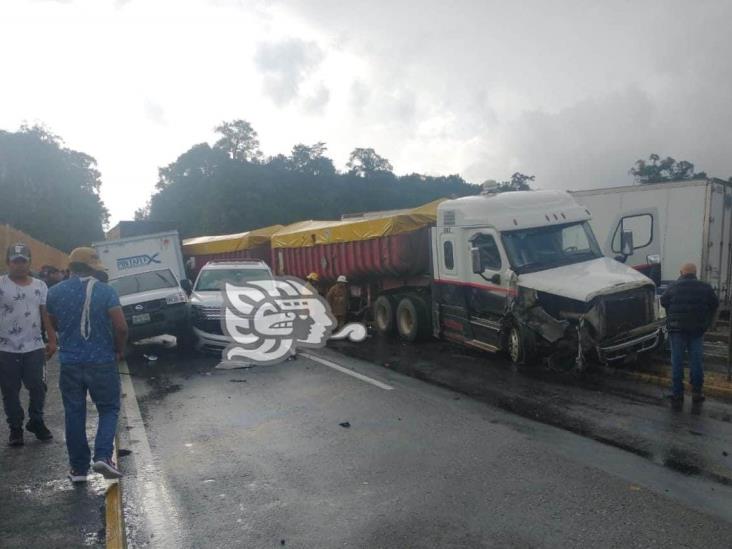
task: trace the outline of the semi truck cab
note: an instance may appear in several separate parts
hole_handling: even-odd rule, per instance
[[[637,271],[615,260],[603,256],[589,223],[591,213],[563,191],[490,193],[443,202],[438,208],[437,224],[431,231],[432,259],[432,325],[434,335],[490,351],[505,350],[514,363],[526,363],[537,357],[573,356],[580,366],[591,353],[604,363],[631,359],[658,347],[663,341],[663,321],[659,319],[653,282]],[[397,325],[406,319],[397,317]]]

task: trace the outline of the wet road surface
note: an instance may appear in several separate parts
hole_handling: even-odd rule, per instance
[[[54,358],[47,366],[47,380],[48,390],[45,408],[45,422],[55,437],[52,441],[42,442],[26,431],[24,435],[25,443],[24,447],[7,447],[7,432],[4,426],[0,430],[0,512],[0,548],[38,548],[105,547],[104,496],[107,484],[100,474],[92,474],[86,484],[72,485],[66,477],[69,471],[68,458],[65,445],[63,408],[58,387],[59,364]],[[93,404],[89,403],[88,439],[93,443],[96,426],[96,413]],[[22,388],[21,399],[27,411],[27,391]]]
[[[160,359],[150,364],[140,354],[130,358],[126,400],[133,391],[140,417],[123,427],[122,447],[132,452],[121,461],[127,475],[123,491],[131,546],[195,547],[530,547],[648,547],[655,546],[728,547],[732,534],[732,495],[730,463],[730,406],[709,400],[701,409],[672,413],[660,399],[660,390],[600,379],[566,377],[514,370],[495,358],[436,342],[408,348],[382,340],[372,340],[359,346],[343,345],[313,353],[318,361],[303,357],[280,365],[238,370],[215,370],[216,357],[178,358],[173,351],[155,350]],[[328,361],[378,383],[355,378],[327,365]]]

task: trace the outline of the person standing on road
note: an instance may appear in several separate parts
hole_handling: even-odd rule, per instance
[[[127,339],[128,329],[115,289],[95,278],[96,272],[105,270],[94,248],[77,248],[71,252],[69,266],[73,276],[50,289],[48,297],[48,312],[59,333],[61,366],[59,383],[64,407],[66,440],[71,470],[69,477],[72,482],[84,482],[87,478],[91,455],[86,433],[86,400],[88,392],[96,406],[99,418],[94,448],[93,469],[107,478],[120,478],[122,475],[112,458],[120,405],[120,380],[117,362],[122,359]]]
[[[306,282],[305,286],[316,295],[319,295],[319,291],[317,287],[319,280],[319,275],[315,272],[310,272],[306,278]]]
[[[696,277],[697,270],[695,264],[687,263],[682,266],[679,279],[668,287],[661,298],[661,304],[667,311],[667,323],[671,347],[672,361],[672,402],[679,404],[684,400],[684,356],[688,352],[689,359],[690,379],[692,387],[692,401],[696,403],[704,402],[705,398],[702,392],[703,386],[703,336],[714,320],[719,301],[711,286]]]
[[[348,295],[347,278],[343,275],[337,276],[337,281],[335,285],[331,287],[327,293],[326,298],[330,306],[331,310],[337,321],[337,328],[340,329],[346,323],[348,308]]]
[[[40,440],[46,441],[54,438],[45,424],[43,415],[46,391],[45,361],[56,352],[56,333],[51,325],[46,310],[47,288],[44,282],[30,276],[31,251],[24,243],[18,243],[9,247],[6,254],[8,274],[0,277],[0,385],[7,422],[10,429],[9,446],[20,446],[24,445],[23,432],[24,413],[20,400],[20,388],[24,384],[29,393],[28,422],[25,428]],[[44,343],[42,335],[42,324],[46,331],[48,343]]]

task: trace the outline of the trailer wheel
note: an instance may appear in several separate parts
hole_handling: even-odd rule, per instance
[[[374,322],[379,333],[386,335],[394,333],[396,326],[395,300],[389,296],[382,295],[377,298],[373,306],[373,312]]]
[[[426,303],[420,298],[416,296],[407,296],[400,300],[396,313],[396,321],[398,333],[403,340],[411,342],[424,338],[429,333],[430,327],[429,315]]]
[[[535,357],[535,344],[533,336],[525,327],[516,322],[512,322],[508,331],[506,338],[506,342],[505,349],[511,361],[515,365],[522,365],[531,363]]]

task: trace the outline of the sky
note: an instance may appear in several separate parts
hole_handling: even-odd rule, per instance
[[[102,176],[102,197],[111,214],[111,224],[129,218],[152,194],[159,170],[197,143],[215,141],[214,127],[223,121],[244,118],[256,128],[264,155],[287,154],[296,143],[326,142],[337,167],[342,169],[354,147],[372,147],[391,162],[396,173],[459,174],[471,182],[508,179],[514,171],[535,175],[538,188],[578,189],[631,184],[630,166],[652,153],[688,160],[713,177],[732,177],[732,1],[608,1],[372,0],[15,0],[0,3],[0,129],[14,131],[23,123],[43,123],[69,146],[96,157]]]

